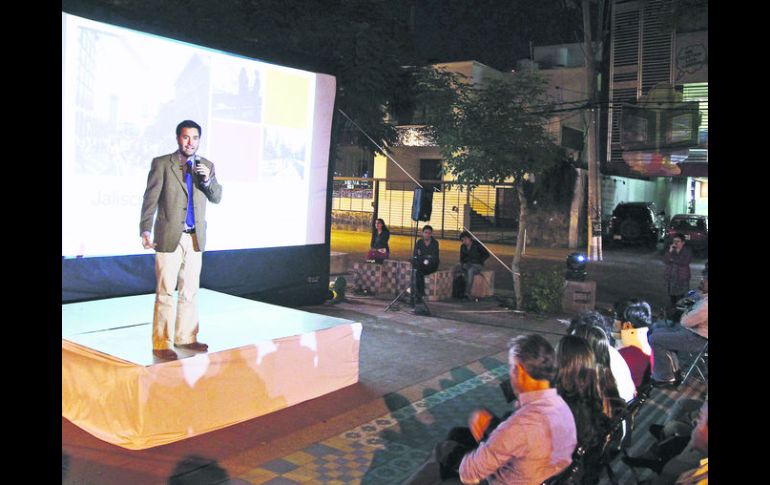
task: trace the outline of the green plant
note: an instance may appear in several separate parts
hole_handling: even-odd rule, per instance
[[[540,271],[531,276],[525,275],[527,282],[525,285],[526,298],[525,299],[525,308],[529,311],[537,313],[555,313],[559,312],[561,305],[561,300],[565,284],[563,273],[559,268],[544,271]]]

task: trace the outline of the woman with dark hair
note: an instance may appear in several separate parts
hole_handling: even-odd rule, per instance
[[[627,400],[620,396],[616,379],[612,371],[609,343],[605,331],[596,326],[576,325],[570,334],[585,339],[593,352],[598,376],[598,381],[601,389],[602,395],[606,397],[604,412],[610,418],[625,409],[625,403]],[[628,370],[628,379],[632,379]],[[633,380],[630,385],[633,387]]]
[[[370,247],[370,249],[367,255],[367,261],[372,262],[381,263],[389,257],[389,245],[388,243],[390,234],[383,219],[379,218],[375,220],[375,226],[372,232]]]
[[[612,422],[605,409],[612,409],[609,400],[600,387],[596,364],[591,346],[585,339],[572,335],[567,335],[561,339],[556,348],[557,374],[555,385],[558,393],[569,406],[575,420],[578,444],[586,450],[584,476],[581,483],[588,484],[597,483],[601,471],[600,456],[605,437]]]

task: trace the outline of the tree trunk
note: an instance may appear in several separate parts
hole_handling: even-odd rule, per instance
[[[518,197],[520,211],[519,212],[519,222],[518,226],[516,248],[512,262],[511,267],[513,275],[513,285],[517,310],[521,310],[524,304],[521,285],[520,262],[525,242],[526,232],[526,220],[528,207],[523,185],[524,181],[518,176],[515,184]]]
[[[583,209],[585,197],[584,184],[584,177],[583,170],[578,168],[574,168],[576,174],[572,201],[570,210],[569,231],[569,236],[568,245],[569,249],[577,249],[579,244],[580,225],[580,216]]]

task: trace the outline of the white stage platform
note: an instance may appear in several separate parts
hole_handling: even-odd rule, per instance
[[[128,449],[143,449],[173,442],[235,424],[309,400],[358,382],[361,323],[267,304],[203,289],[199,293],[199,340],[209,344],[209,353],[196,354],[177,350],[181,360],[160,363],[152,356],[150,328],[155,294],[62,305],[62,416],[100,439]]]

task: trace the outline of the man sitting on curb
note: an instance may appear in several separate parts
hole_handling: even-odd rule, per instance
[[[465,299],[471,299],[471,291],[473,284],[474,277],[482,272],[485,260],[489,258],[489,253],[479,242],[474,239],[468,231],[464,231],[459,235],[462,242],[460,249],[460,262],[453,267],[453,273],[454,279],[461,275],[464,279]]]

